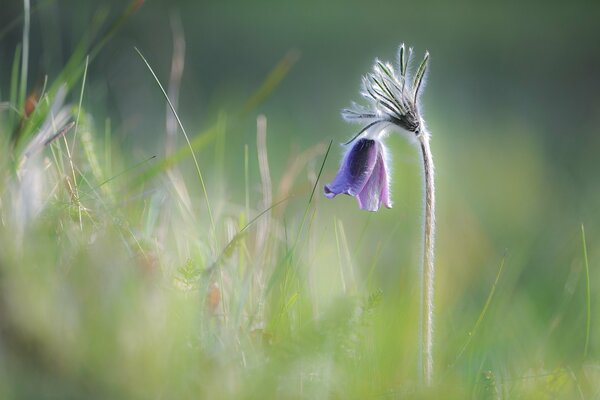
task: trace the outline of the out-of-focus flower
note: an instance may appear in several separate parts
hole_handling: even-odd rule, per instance
[[[325,186],[324,190],[327,197],[332,198],[341,193],[357,197],[359,208],[370,211],[377,211],[382,204],[391,209],[391,203],[389,193],[389,184],[388,169],[386,165],[386,152],[383,144],[380,140],[361,138],[352,145],[344,157],[339,171],[333,182]]]

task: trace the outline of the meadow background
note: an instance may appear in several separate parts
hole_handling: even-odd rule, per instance
[[[27,33],[23,1],[1,0],[0,21],[0,398],[599,398],[600,216],[598,153],[600,146],[600,3],[588,2],[366,2],[100,1],[32,0]],[[418,272],[421,250],[421,181],[418,152],[398,134],[388,138],[393,161],[393,210],[362,212],[351,197],[323,198],[321,186],[335,175],[344,143],[358,128],[341,121],[339,110],[358,98],[359,81],[376,58],[394,61],[400,42],[414,47],[417,61],[426,49],[431,53],[429,76],[422,100],[437,168],[438,212],[436,299],[435,385],[428,389],[419,384],[417,364]],[[134,47],[138,48],[170,94],[194,150],[198,168],[159,87]],[[71,120],[76,123],[61,137],[45,142]],[[588,263],[586,269],[582,224],[585,228]]]

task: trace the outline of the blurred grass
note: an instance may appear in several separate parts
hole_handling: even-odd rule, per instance
[[[599,305],[597,270],[598,245],[597,201],[600,197],[594,170],[573,171],[558,165],[537,127],[518,117],[498,124],[474,115],[472,126],[487,135],[458,132],[462,123],[443,113],[430,112],[440,196],[437,295],[436,386],[427,389],[418,384],[416,366],[418,299],[416,267],[420,252],[420,179],[416,151],[398,136],[388,139],[394,155],[394,209],[374,214],[360,213],[350,197],[326,202],[318,192],[323,182],[333,175],[339,152],[320,143],[312,152],[286,148],[280,144],[298,125],[289,113],[290,128],[262,119],[265,143],[255,146],[254,115],[269,95],[286,106],[288,100],[276,90],[295,62],[295,54],[284,56],[255,92],[236,102],[239,111],[226,111],[202,124],[188,126],[189,143],[169,156],[156,156],[124,146],[110,119],[102,125],[86,105],[100,77],[93,59],[131,16],[132,3],[111,22],[106,12],[99,12],[59,75],[51,77],[34,112],[25,119],[24,102],[18,100],[19,82],[23,79],[21,47],[15,48],[9,83],[8,107],[0,112],[0,398],[16,398],[595,398],[600,394],[596,311]],[[194,152],[206,179],[206,195],[213,207],[215,230],[211,226],[203,191],[185,158]],[[45,140],[61,130],[54,117],[61,112],[78,127],[45,146]],[[163,97],[147,73],[143,84],[164,109]],[[570,165],[587,165],[595,153],[590,150]],[[311,119],[308,106],[293,111],[303,119]],[[224,151],[223,174],[217,174],[219,151]],[[89,53],[90,71],[83,91]],[[157,77],[166,74],[157,64]],[[16,131],[17,145],[10,143]]]

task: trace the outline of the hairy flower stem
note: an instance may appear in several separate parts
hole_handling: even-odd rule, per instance
[[[420,351],[419,358],[420,365],[422,366],[422,377],[426,385],[431,385],[433,378],[433,325],[434,281],[435,270],[434,265],[435,214],[435,197],[434,174],[434,166],[429,143],[429,134],[425,129],[417,134],[423,161],[424,183],[424,246],[423,263],[421,269],[421,288],[419,342],[419,347]]]

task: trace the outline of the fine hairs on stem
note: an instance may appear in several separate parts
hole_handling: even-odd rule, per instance
[[[434,328],[433,324],[434,308],[434,281],[435,277],[434,258],[435,234],[435,196],[434,165],[429,143],[429,134],[424,128],[418,136],[423,163],[424,205],[424,223],[423,232],[424,236],[423,247],[423,261],[421,271],[421,311],[420,315],[422,336],[421,341],[423,369],[423,376],[426,384],[431,385],[433,377],[433,340]]]
[[[369,102],[369,106],[364,106],[353,103],[351,108],[342,110],[342,116],[346,121],[358,123],[363,126],[355,136],[344,144],[347,148],[338,173],[333,182],[324,186],[324,192],[327,197],[332,198],[341,193],[355,196],[361,209],[376,212],[382,205],[391,208],[388,167],[389,159],[383,140],[389,129],[406,133],[418,143],[423,164],[423,192],[424,204],[423,255],[420,276],[419,348],[418,365],[419,373],[426,385],[432,385],[434,372],[434,357],[433,352],[434,336],[434,271],[435,204],[434,165],[429,143],[430,136],[420,112],[419,101],[428,66],[429,56],[427,51],[414,76],[408,72],[413,50],[401,44],[398,54],[397,70],[391,64],[375,60],[372,72],[363,77],[361,95]]]

